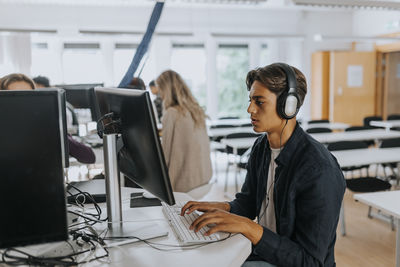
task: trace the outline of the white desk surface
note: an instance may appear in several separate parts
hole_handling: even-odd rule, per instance
[[[220,128],[208,129],[208,136],[211,137],[225,136],[229,134],[242,132],[247,133],[255,133],[253,129],[253,127],[233,127],[229,128]]]
[[[397,218],[400,218],[400,189],[395,191],[389,191],[369,193],[356,194],[352,197],[357,200],[370,206],[372,206],[389,214]]]
[[[396,267],[400,267],[400,204],[399,206],[400,200],[400,191],[389,191],[370,193],[354,194],[354,199],[385,212],[391,215],[395,218],[397,230],[396,237]]]
[[[247,119],[233,119],[215,120],[211,120],[206,121],[207,126],[224,125],[234,125],[239,126],[244,124],[251,123],[251,119],[249,118],[245,118]]]
[[[330,143],[340,141],[353,141],[376,140],[380,140],[385,139],[396,138],[400,137],[400,131],[389,131],[382,129],[372,129],[370,130],[363,130],[343,132],[321,133],[316,133],[310,134],[313,138],[322,143]]]
[[[142,242],[133,243],[110,249],[110,263],[104,263],[97,261],[87,264],[90,266],[138,266],[144,267],[149,266],[188,266],[192,267],[201,266],[213,266],[217,267],[224,266],[241,266],[251,252],[251,242],[242,235],[236,235],[224,241],[210,244],[194,249],[180,249],[173,251],[160,251],[150,247]],[[123,188],[122,194],[123,212],[123,220],[148,220],[144,222],[131,223],[139,226],[143,224],[147,225],[151,223],[155,223],[169,232],[168,236],[154,239],[151,241],[157,243],[177,245],[179,244],[166,219],[162,212],[161,207],[129,208],[129,203],[130,193],[135,190]],[[189,195],[181,193],[174,193],[176,201],[184,201],[189,200]],[[171,249],[171,247],[162,247],[164,248]],[[105,208],[104,202],[102,208]]]
[[[375,148],[357,149],[337,151],[330,152],[337,158],[338,162],[341,167],[357,166],[359,165],[374,164],[396,162],[400,162],[400,146],[395,148]]]
[[[390,128],[395,127],[400,127],[400,120],[388,120],[386,121],[370,121],[370,125],[373,126],[380,127],[384,127],[387,129],[385,130],[390,130]]]
[[[309,124],[305,123],[304,125],[302,124],[303,129],[316,128],[329,128],[333,130],[343,130],[349,127],[350,125],[345,123],[335,122],[331,122],[329,123],[315,123]]]
[[[379,140],[391,138],[400,138],[400,131],[387,131],[383,129],[372,129],[370,130],[364,130],[344,132],[320,133],[310,134],[313,138],[322,143],[330,143],[340,141],[352,141],[375,140]],[[252,137],[253,138],[244,138],[226,139],[222,139],[220,142],[231,147],[240,149],[244,148],[248,148],[252,146],[256,138]]]

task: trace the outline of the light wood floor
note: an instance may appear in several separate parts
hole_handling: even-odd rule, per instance
[[[362,203],[356,202],[353,198],[353,193],[347,190],[344,197],[345,219],[347,235],[343,237],[340,232],[341,225],[339,223],[337,234],[337,240],[335,250],[336,263],[338,267],[370,267],[395,266],[395,245],[396,231],[391,230],[390,224],[379,219],[375,218],[371,219],[367,217],[368,210],[368,206]],[[218,180],[214,185],[210,192],[202,199],[207,200],[221,201],[228,200],[224,195],[223,190],[223,186],[225,179],[225,162],[221,159],[218,165]],[[233,196],[234,186],[233,172],[231,172],[228,181],[228,190]],[[239,183],[244,181],[244,171]]]
[[[338,267],[345,267],[349,266],[353,267],[382,266],[395,266],[395,253],[396,243],[395,239],[396,232],[391,230],[390,224],[376,218],[371,219],[367,217],[368,208],[365,204],[357,202],[353,199],[353,194],[347,189],[344,199],[346,228],[347,234],[343,237],[340,233],[340,225],[338,226],[336,247],[335,252],[336,262]]]

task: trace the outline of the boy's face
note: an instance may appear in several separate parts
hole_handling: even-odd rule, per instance
[[[251,121],[255,132],[269,132],[267,133],[278,131],[280,130],[283,122],[283,119],[279,117],[276,110],[277,96],[268,89],[261,83],[256,81],[252,84],[249,96],[249,105],[247,111],[251,116]]]

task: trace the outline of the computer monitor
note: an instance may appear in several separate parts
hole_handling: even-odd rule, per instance
[[[56,87],[64,89],[66,92],[66,99],[74,108],[79,109],[90,109],[92,121],[97,121],[99,118],[99,111],[95,96],[94,89],[96,87],[102,87],[103,85],[101,82],[96,84],[74,84],[56,85]]]
[[[58,88],[42,88],[34,90],[37,91],[58,91],[58,95],[60,102],[60,116],[62,127],[62,135],[64,154],[63,160],[64,168],[68,168],[69,166],[69,151],[68,132],[66,114],[66,95],[65,90]]]
[[[62,108],[59,91],[38,91],[0,91],[0,148],[0,209],[2,215],[0,221],[0,248],[3,248],[63,240],[67,240],[67,224],[63,167],[63,130],[60,116]]]
[[[131,89],[103,88],[95,88],[96,95],[99,106],[101,116],[112,113],[115,119],[120,119],[120,128],[123,145],[118,154],[118,165],[121,172],[133,180],[139,185],[163,201],[171,205],[175,204],[173,193],[165,160],[159,137],[154,113],[150,97],[147,91]]]

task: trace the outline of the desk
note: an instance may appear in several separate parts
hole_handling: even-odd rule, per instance
[[[369,193],[359,194],[355,194],[354,199],[380,210],[381,210],[391,215],[395,218],[397,227],[396,242],[396,267],[400,267],[400,204],[399,206],[400,200],[400,191],[386,191],[384,192]]]
[[[232,127],[230,128],[218,128],[208,129],[208,136],[212,138],[221,137],[223,137],[229,134],[242,132],[247,133],[255,133],[253,129],[253,127]]]
[[[400,131],[387,131],[383,129],[372,129],[370,130],[363,130],[343,132],[323,133],[318,133],[310,134],[313,138],[322,143],[329,143],[341,141],[359,141],[374,140],[378,140],[394,138],[400,138]]]
[[[316,128],[328,128],[332,130],[344,130],[350,126],[351,125],[349,125],[345,123],[335,122],[331,122],[329,123],[320,123],[304,124],[304,127],[302,124],[303,129]]]
[[[230,119],[216,120],[206,121],[206,125],[209,126],[223,125],[227,125],[242,126],[240,125],[251,123],[251,119],[249,118],[245,118],[247,119]]]
[[[187,250],[167,251],[159,251],[152,248],[142,242],[138,242],[110,249],[110,259],[111,263],[107,264],[96,261],[87,265],[92,266],[145,266],[188,266],[192,267],[201,266],[227,266],[241,266],[251,252],[251,242],[242,235],[235,235],[227,240],[203,246],[199,248]],[[123,220],[149,220],[145,223],[152,223],[152,220],[163,228],[165,228],[169,233],[168,237],[163,237],[152,240],[157,243],[178,245],[178,242],[167,221],[162,212],[161,207],[129,208],[129,201],[123,201],[130,198],[130,194],[134,189],[123,188],[122,192],[123,212]],[[179,193],[174,193],[175,197],[177,201],[186,201],[190,199],[187,194]],[[105,210],[105,202],[102,206]]]
[[[379,127],[383,127],[388,131],[393,127],[400,127],[400,120],[389,120],[385,121],[370,121],[370,125],[373,126]]]

